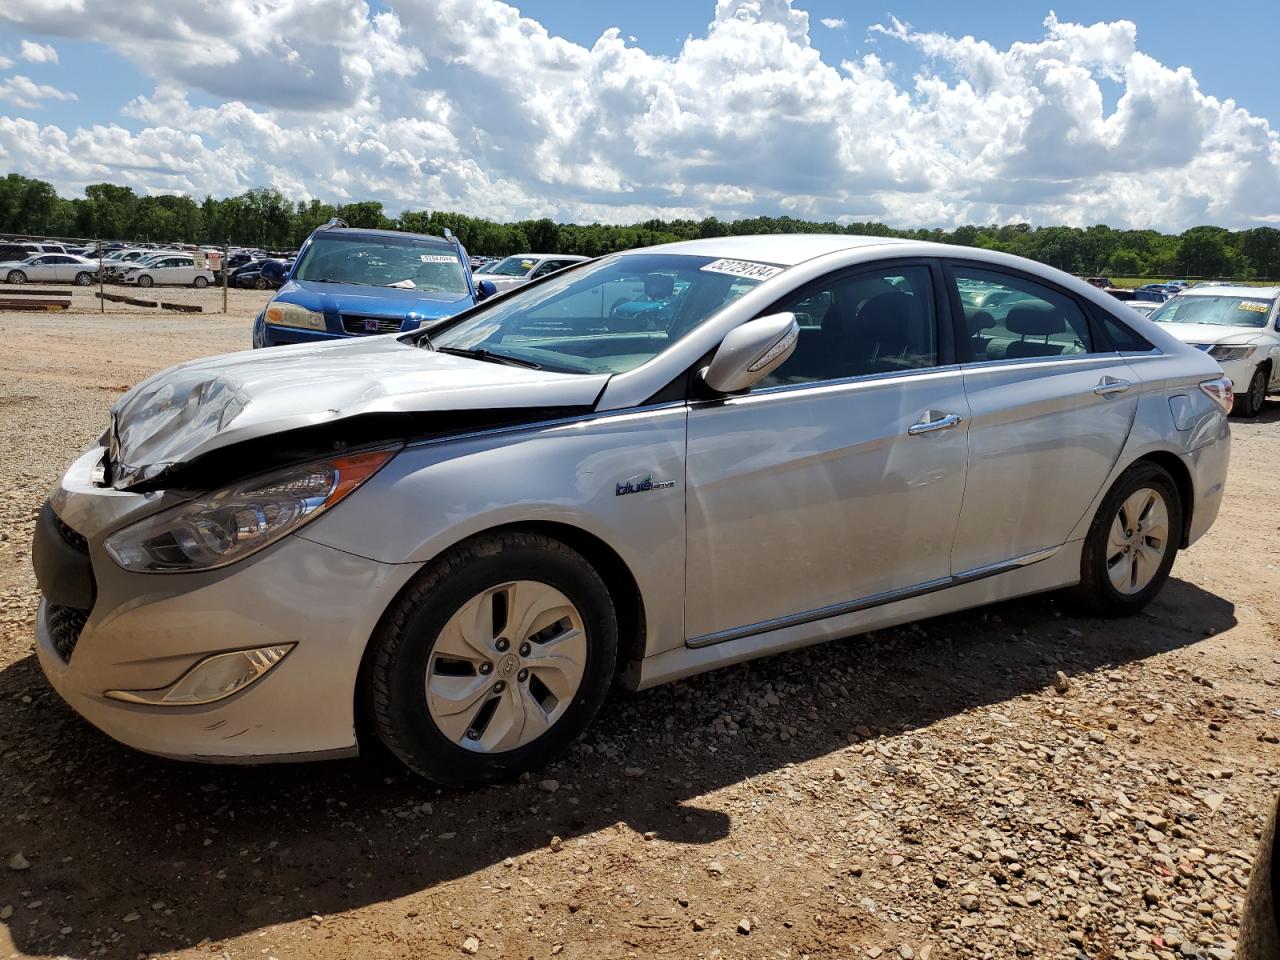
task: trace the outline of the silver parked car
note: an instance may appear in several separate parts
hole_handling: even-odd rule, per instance
[[[24,284],[30,282],[60,282],[73,283],[80,286],[89,286],[97,280],[98,261],[75,255],[60,253],[45,253],[31,256],[21,261],[0,263],[0,275],[8,284]]]
[[[477,279],[490,281],[499,292],[508,290],[533,280],[538,279],[577,263],[587,261],[589,257],[574,255],[522,254],[507,257],[501,260],[488,263],[474,271]]]
[[[422,331],[197,360],[150,377],[117,402],[101,442],[74,461],[40,515],[33,554],[41,588],[37,652],[50,682],[75,709],[116,739],[154,753],[205,760],[302,759],[355,753],[358,713],[409,767],[441,783],[474,784],[514,775],[560,752],[590,724],[615,677],[634,690],[776,652],[1031,593],[1072,586],[1086,608],[1106,616],[1138,612],[1160,591],[1178,549],[1196,541],[1216,519],[1229,457],[1230,386],[1212,359],[1067,273],[997,252],[874,238],[807,235],[710,239],[619,253],[544,279]]]

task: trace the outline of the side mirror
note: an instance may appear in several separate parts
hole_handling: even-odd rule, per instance
[[[261,276],[269,281],[277,283],[283,283],[287,273],[287,266],[281,261],[270,260],[262,265],[261,272]]]
[[[477,285],[477,301],[481,301],[495,295],[498,291],[496,286],[491,280],[481,280]]]
[[[731,394],[742,393],[773,371],[792,355],[798,342],[799,327],[793,313],[785,312],[751,320],[732,330],[724,339],[709,364],[699,375],[702,382],[715,394]]]

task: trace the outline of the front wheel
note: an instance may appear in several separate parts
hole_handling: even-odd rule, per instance
[[[148,288],[154,286],[154,281],[151,276],[143,274],[137,278],[137,286]]]
[[[1164,467],[1142,460],[1123,473],[1104,499],[1092,523],[1082,551],[1081,581],[1075,593],[1091,613],[1108,617],[1128,616],[1142,610],[1159,592],[1169,574],[1181,538],[1183,507],[1176,484]]]
[[[205,289],[208,285],[208,279],[202,276],[197,276],[194,280],[194,287],[197,289]]]
[[[511,531],[477,537],[450,550],[428,566],[389,609],[371,643],[366,692],[380,740],[413,771],[442,785],[466,787],[507,779],[544,764],[565,750],[594,720],[610,684],[616,659],[618,628],[613,602],[603,579],[583,557],[559,541],[540,535]]]
[[[11,284],[22,284],[26,283],[27,277],[21,270],[11,270],[7,276],[7,282]]]
[[[76,285],[85,287],[90,286],[93,282],[93,276],[88,272],[81,272],[76,274],[74,281]]]
[[[1265,402],[1268,382],[1268,372],[1263,366],[1259,366],[1254,372],[1246,392],[1236,397],[1232,412],[1242,417],[1250,418],[1255,417],[1260,413]]]

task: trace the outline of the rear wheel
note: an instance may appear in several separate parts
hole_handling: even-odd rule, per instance
[[[208,285],[208,279],[202,276],[197,276],[193,282],[196,289],[205,289]]]
[[[1269,371],[1262,365],[1256,368],[1245,393],[1236,396],[1232,412],[1243,417],[1256,417],[1261,411],[1265,402],[1269,375]]]
[[[557,540],[534,534],[506,532],[481,536],[457,546],[428,566],[392,606],[371,642],[367,695],[380,740],[408,767],[432,781],[451,786],[471,786],[507,779],[544,764],[567,748],[595,718],[611,682],[616,653],[618,628],[612,599],[600,575],[583,557]]]
[[[1087,535],[1082,553],[1081,581],[1076,590],[1077,596],[1090,611],[1101,616],[1115,617],[1137,613],[1152,600],[1164,584],[1175,558],[1182,528],[1183,506],[1175,483],[1167,471],[1155,463],[1143,460],[1127,470],[1116,482],[1101,504]]]
[[[88,272],[81,272],[76,274],[74,281],[75,284],[81,286],[88,286],[92,284],[93,280],[93,276]]]
[[[268,288],[268,283],[265,278],[260,276],[254,279],[254,287],[259,290],[264,290]]]
[[[11,284],[24,284],[27,279],[25,273],[19,270],[11,270],[7,276],[7,282]]]

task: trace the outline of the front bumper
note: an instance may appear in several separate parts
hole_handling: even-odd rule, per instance
[[[38,524],[36,534],[42,587],[55,595],[42,598],[37,619],[37,655],[48,681],[73,709],[115,740],[147,752],[184,759],[239,762],[329,757],[356,752],[354,705],[357,675],[366,644],[383,610],[417,568],[417,564],[382,564],[293,536],[227,569],[194,574],[145,575],[122,571],[106,553],[102,543],[112,530],[158,507],[143,496],[93,488],[87,477],[101,451],[76,461],[50,502],[64,528],[83,538],[83,553],[50,546],[47,538],[66,535],[56,525]],[[149,690],[166,687],[209,654],[284,643],[297,645],[272,671],[226,699],[197,706],[156,706],[120,702],[103,696],[105,690]],[[93,595],[82,619],[68,622],[66,601],[84,595],[79,576],[89,570]],[[61,580],[56,575],[59,565],[80,568]]]

